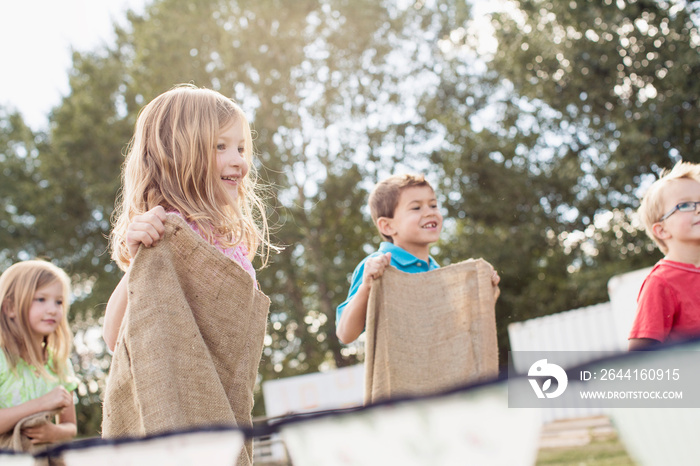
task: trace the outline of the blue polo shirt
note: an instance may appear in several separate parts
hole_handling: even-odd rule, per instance
[[[357,292],[362,282],[365,264],[368,259],[389,252],[391,253],[391,265],[403,272],[410,273],[416,273],[425,272],[436,269],[440,267],[434,259],[430,257],[427,263],[423,260],[416,257],[402,248],[390,242],[382,242],[377,252],[372,253],[360,262],[353,273],[349,293],[347,298],[342,304],[338,306],[336,313],[336,327],[340,320],[342,313],[349,302]]]

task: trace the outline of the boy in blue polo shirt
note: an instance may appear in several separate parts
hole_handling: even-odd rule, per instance
[[[412,175],[408,174],[391,176],[378,184],[370,195],[369,202],[372,219],[384,240],[381,244],[378,251],[365,258],[354,270],[348,297],[337,309],[336,324],[336,334],[341,342],[347,344],[355,341],[364,330],[370,289],[373,280],[382,276],[387,266],[391,265],[404,272],[411,273],[426,272],[440,267],[429,254],[430,245],[438,241],[443,225],[443,218],[440,212],[434,190],[422,175]],[[492,281],[497,296],[500,278],[494,270]]]

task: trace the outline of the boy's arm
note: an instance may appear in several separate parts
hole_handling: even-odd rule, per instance
[[[492,286],[494,289],[494,300],[498,300],[498,299],[500,295],[500,289],[498,285],[499,285],[500,281],[501,280],[499,275],[495,269],[492,269],[492,274],[491,278]]]
[[[659,345],[661,342],[657,340],[649,338],[630,338],[629,341],[628,351],[637,351],[650,349],[657,345]]]
[[[386,268],[391,262],[391,253],[386,253],[375,257],[369,258],[365,263],[361,282],[356,292],[346,306],[342,313],[336,328],[336,335],[342,343],[348,344],[356,340],[363,331],[365,327],[367,307],[370,289],[373,280],[382,276]]]
[[[356,293],[346,306],[337,325],[336,334],[341,343],[348,344],[356,340],[363,331],[365,327],[368,298],[371,285],[363,282],[359,287]]]

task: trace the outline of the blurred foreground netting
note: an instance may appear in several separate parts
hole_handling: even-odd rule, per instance
[[[205,428],[194,431],[167,433],[148,437],[116,440],[89,439],[64,445],[48,451],[47,454],[61,456],[66,466],[124,466],[189,465],[228,466],[234,465],[243,447],[246,434],[238,429],[225,427],[223,428]],[[36,457],[42,459],[41,454]]]
[[[683,406],[676,408],[614,408],[610,415],[611,419],[630,455],[641,465],[695,465],[699,463],[698,450],[698,439],[700,439],[700,407]],[[658,366],[677,368],[682,376],[687,373],[694,375],[700,374],[700,342],[695,341],[684,345],[680,345],[658,351],[648,352],[645,358],[637,361],[639,367],[649,366],[645,362]],[[699,352],[697,359],[693,359],[691,367],[688,363],[686,350]],[[682,392],[688,398],[696,396],[700,389],[697,385],[694,394],[687,394],[687,389]]]
[[[502,381],[472,389],[424,399],[389,402],[340,416],[327,416],[282,426],[280,432],[288,449],[294,465],[385,465],[389,464],[418,465],[492,464],[523,465],[533,464],[537,454],[541,425],[540,410],[507,408],[507,385]]]
[[[556,440],[552,434],[556,426],[542,424],[542,408],[509,408],[508,391],[511,380],[501,379],[427,396],[398,398],[360,407],[290,415],[258,421],[252,429],[216,428],[166,434],[142,439],[114,440],[88,439],[50,449],[47,454],[62,455],[67,466],[124,464],[152,466],[156,464],[200,465],[234,464],[245,438],[255,441],[255,464],[304,466],[309,465],[442,465],[466,464],[514,466],[540,464],[545,458],[562,457],[591,458],[586,464],[605,464],[606,449],[620,461],[643,466],[697,464],[697,440],[700,436],[700,408],[613,408],[610,416],[568,421],[568,428],[560,428]],[[696,341],[652,351],[629,353],[595,361],[569,371],[570,376],[583,370],[594,371],[601,367],[616,370],[678,365],[681,375],[694,368],[695,359],[687,357],[700,349],[700,342]],[[3,454],[0,459],[3,465],[33,465],[34,456]],[[560,446],[552,442],[565,440]]]
[[[694,408],[674,408],[626,409],[622,408],[613,410],[611,418],[622,442],[631,456],[636,460],[639,465],[647,466],[656,465],[697,465],[700,461],[698,454],[698,439],[700,439],[700,409]]]

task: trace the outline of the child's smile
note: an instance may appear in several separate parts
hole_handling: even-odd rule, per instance
[[[222,176],[221,179],[228,187],[229,185],[229,189],[233,194],[233,192],[237,193],[237,190],[239,182],[239,177],[235,176]]]
[[[245,177],[249,169],[248,164],[245,158],[245,142],[244,129],[241,122],[235,122],[221,132],[217,140],[217,167],[219,171],[221,179],[226,189],[234,200],[238,198],[239,188],[243,178]]]

